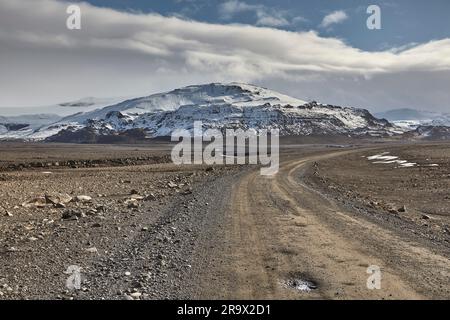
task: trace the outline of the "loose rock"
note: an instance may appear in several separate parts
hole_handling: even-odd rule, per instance
[[[49,194],[46,194],[45,197],[47,203],[52,204],[55,206],[63,206],[68,203],[72,201],[72,197],[70,195],[63,193],[53,193]]]
[[[29,208],[36,207],[41,208],[46,206],[47,202],[45,196],[41,196],[43,197],[38,197],[34,198],[22,203],[22,207]]]
[[[67,220],[71,219],[72,220],[76,220],[79,218],[83,217],[83,213],[81,211],[72,209],[67,209],[69,210],[65,210],[62,214],[62,218]]]
[[[80,202],[90,202],[92,199],[92,197],[85,195],[79,195],[75,197],[75,201]]]

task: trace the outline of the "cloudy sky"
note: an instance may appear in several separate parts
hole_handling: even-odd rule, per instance
[[[239,0],[168,0],[162,1],[134,0],[91,0],[87,1],[33,0],[0,0],[0,107],[37,106],[73,100],[88,96],[107,97],[147,95],[191,84],[234,81],[247,82],[268,87],[305,100],[316,100],[327,103],[363,107],[375,111],[406,107],[429,110],[450,111],[450,2],[446,0],[391,0],[376,1],[354,0],[328,1],[267,0],[263,1]],[[69,30],[66,26],[67,6],[76,3],[81,9],[81,30]],[[371,3],[381,7],[381,30],[369,30],[365,22],[369,16],[366,11]]]

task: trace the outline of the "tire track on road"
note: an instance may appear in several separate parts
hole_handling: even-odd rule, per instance
[[[228,254],[228,284],[224,284],[227,298],[257,299],[279,299],[328,298],[349,299],[395,299],[444,298],[448,297],[450,263],[448,259],[432,252],[427,248],[403,238],[384,228],[350,212],[345,211],[335,203],[301,183],[300,178],[307,165],[312,162],[329,157],[339,156],[349,151],[288,159],[281,164],[279,174],[270,178],[259,175],[259,169],[247,174],[234,189],[231,217],[231,231],[226,234],[231,245]],[[369,276],[366,272],[368,265],[380,265],[382,272],[382,290],[367,290],[366,281]],[[283,287],[283,280],[298,278],[317,282],[318,288],[309,292],[305,292]]]

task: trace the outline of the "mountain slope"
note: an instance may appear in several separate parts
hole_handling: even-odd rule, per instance
[[[450,140],[450,126],[444,126],[420,125],[414,130],[404,133],[403,137],[407,139],[420,140],[431,140],[435,141],[440,140]]]
[[[25,138],[32,134],[40,128],[55,122],[59,121],[61,117],[55,114],[35,114],[31,115],[11,116],[8,117],[0,116],[0,138],[5,137],[18,139]]]
[[[390,110],[385,112],[374,114],[380,118],[384,118],[399,126],[407,129],[414,130],[420,126],[450,126],[450,113],[443,113],[428,111],[405,108],[402,109],[398,109]]]
[[[32,116],[38,114],[47,114],[58,115],[60,118],[72,115],[76,113],[84,112],[88,112],[121,102],[125,98],[101,98],[87,97],[74,101],[65,102],[53,105],[48,105],[36,107],[0,107],[0,116],[6,117],[27,116]]]
[[[355,135],[362,135],[366,134],[379,136],[394,133],[395,129],[388,121],[375,118],[366,110],[328,105],[296,99],[271,90],[247,84],[233,83],[227,84],[214,83],[210,84],[190,86],[168,92],[125,101],[104,108],[67,117],[51,125],[43,127],[29,135],[28,139],[45,139],[65,141],[75,137],[77,142],[84,136],[100,135],[101,136],[122,134],[131,130],[142,130],[148,137],[167,136],[175,129],[192,129],[194,121],[202,121],[204,128],[232,128],[279,129],[282,135],[342,134]]]
[[[0,108],[0,139],[30,139],[39,140],[44,138],[52,132],[45,132],[41,138],[37,133],[40,128],[48,126],[59,121],[65,116],[92,111],[122,101],[122,99],[114,98],[95,98],[89,97],[74,101],[62,103],[55,105],[36,107]]]

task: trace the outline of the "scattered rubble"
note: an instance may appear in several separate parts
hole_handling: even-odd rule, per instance
[[[175,170],[161,171],[148,166],[128,168],[104,168],[97,170],[66,170],[55,169],[51,175],[45,175],[40,171],[24,166],[19,171],[2,173],[0,180],[7,188],[0,197],[3,202],[0,208],[0,230],[3,254],[0,274],[12,275],[21,274],[20,279],[14,279],[25,291],[22,296],[28,298],[69,299],[100,298],[124,298],[126,294],[132,300],[169,297],[181,290],[168,291],[167,279],[178,285],[189,268],[184,265],[196,265],[189,258],[190,252],[186,249],[194,246],[198,219],[206,219],[204,214],[198,216],[187,213],[205,206],[204,202],[186,205],[193,197],[182,197],[196,190],[196,185],[206,185],[221,176],[225,169],[216,169],[213,174],[206,175],[204,168],[194,172],[189,168],[185,171]],[[61,270],[66,270],[70,264],[82,266],[82,288],[75,291],[66,290],[65,285],[68,275],[61,276]],[[22,297],[14,293],[0,287],[0,291],[10,298]],[[179,203],[171,207],[172,199],[178,199]],[[110,293],[111,283],[118,287]],[[165,258],[156,259],[161,252]],[[73,164],[82,169],[83,164]],[[184,230],[188,225],[190,232]],[[203,192],[206,196],[212,192]],[[118,289],[122,293],[116,296]]]

